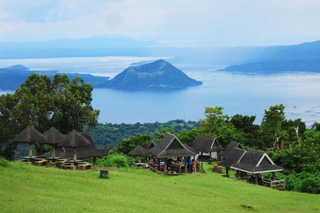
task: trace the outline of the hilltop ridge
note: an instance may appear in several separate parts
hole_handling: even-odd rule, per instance
[[[143,90],[166,89],[176,89],[188,87],[193,86],[198,86],[202,84],[202,82],[193,79],[189,77],[183,72],[166,61],[162,59],[150,63],[136,66],[131,66],[126,69],[105,84],[101,85],[101,87],[105,87],[117,89],[132,90]]]

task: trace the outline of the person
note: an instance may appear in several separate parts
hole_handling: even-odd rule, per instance
[[[177,173],[181,173],[181,162],[179,159],[177,162]]]
[[[190,173],[192,173],[194,169],[194,158],[191,162],[190,167]]]
[[[189,156],[187,159],[187,171],[190,171],[191,159]]]

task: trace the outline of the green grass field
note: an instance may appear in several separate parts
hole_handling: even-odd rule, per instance
[[[219,174],[212,172],[212,165],[205,165],[206,173],[199,173],[177,176],[168,176],[156,174],[148,170],[126,169],[115,171],[109,171],[109,179],[99,179],[99,171],[69,171],[52,168],[37,167],[16,162],[10,162],[9,167],[0,167],[0,212],[102,212],[249,212],[320,212],[320,195],[281,191],[246,183],[241,181],[223,177]]]

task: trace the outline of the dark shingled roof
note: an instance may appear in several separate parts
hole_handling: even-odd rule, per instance
[[[90,142],[88,140],[75,130],[73,130],[67,135],[66,135],[62,142],[58,144],[58,146],[65,147],[78,147],[89,146],[90,144]]]
[[[197,136],[193,142],[192,147],[194,149],[199,152],[215,152],[224,150],[225,149],[221,147],[215,137],[209,137]]]
[[[225,160],[221,161],[222,162],[218,162],[218,165],[223,166],[229,168],[233,165],[237,163],[238,163],[238,162],[242,157],[245,154],[246,150],[235,147],[228,153],[228,154]]]
[[[44,135],[46,139],[46,144],[50,144],[54,145],[62,142],[65,136],[56,129],[56,128],[53,127],[49,129]]]
[[[147,150],[154,148],[157,144],[157,140],[155,139],[148,145]]]
[[[241,149],[244,149],[244,147],[239,143],[235,141],[231,141],[231,142],[225,150],[226,151],[221,152],[220,155],[224,157],[226,157],[231,150],[233,150],[234,147],[237,147]]]
[[[90,145],[85,147],[78,147],[77,150],[77,158],[80,159],[88,158],[93,157],[97,157],[107,155],[107,152],[105,152],[96,148],[92,139],[90,133],[86,132],[87,133],[81,133],[81,135],[85,137],[90,143]],[[73,156],[73,149],[68,147],[58,147],[56,150],[56,156],[58,156],[64,158],[72,158]],[[43,154],[42,157],[50,157],[52,154],[52,152],[50,151],[48,152]]]
[[[13,142],[20,143],[31,143],[35,142],[42,143],[46,143],[46,139],[43,134],[42,134],[37,130],[29,125],[18,135],[18,136],[13,139]]]
[[[233,169],[254,174],[269,172],[283,171],[283,168],[274,164],[274,163],[267,154],[261,151],[253,150],[248,150],[243,156],[238,163],[234,164],[229,168]]]
[[[177,137],[169,133],[166,133],[166,134],[161,141],[157,146],[149,150],[153,155],[159,158],[172,157],[193,156],[197,154],[191,151],[183,144],[180,141]]]
[[[148,157],[153,155],[147,150],[139,145],[136,147],[128,153],[128,155],[133,156]]]

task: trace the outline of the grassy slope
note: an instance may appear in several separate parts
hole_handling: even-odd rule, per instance
[[[8,168],[0,167],[0,206],[1,212],[245,212],[249,211],[256,212],[320,212],[319,195],[315,195],[293,192],[279,191],[246,183],[241,181],[225,178],[211,171],[212,166],[206,164],[206,174],[196,174],[180,176],[168,176],[158,175],[146,170],[135,170],[131,169],[119,171],[109,171],[110,179],[98,179],[99,171],[68,171],[51,168],[41,168],[16,162],[12,162]],[[241,207],[249,204],[253,209]]]

